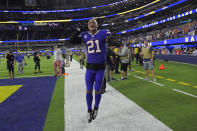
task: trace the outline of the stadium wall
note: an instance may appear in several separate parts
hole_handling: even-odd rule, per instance
[[[172,61],[184,63],[194,64],[197,65],[197,56],[193,56],[183,55],[169,55],[155,54],[155,58],[158,59],[168,61]]]

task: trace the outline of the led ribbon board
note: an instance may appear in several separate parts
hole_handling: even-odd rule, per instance
[[[156,13],[160,12],[161,11],[165,10],[169,8],[182,3],[188,1],[186,0],[181,0],[179,1],[167,6],[156,10],[148,13],[144,15],[138,16],[134,18],[129,18],[127,21],[127,22],[136,20],[150,15]],[[104,24],[101,26],[107,26],[110,24]]]
[[[16,42],[20,43],[33,42],[45,42],[58,41],[65,41],[70,39],[68,38],[64,38],[66,39],[55,39],[41,40],[19,40],[5,41],[0,41],[0,43],[18,43]]]
[[[0,10],[0,12],[3,12],[6,13],[4,12],[9,13],[9,12],[16,13],[31,13],[29,14],[34,13],[54,13],[65,12],[69,12],[80,11],[92,9],[103,7],[111,6],[116,5],[120,3],[126,2],[129,0],[124,0],[120,1],[113,3],[105,5],[96,6],[84,8],[74,9],[60,10],[48,10],[34,11],[12,11],[4,10]]]
[[[193,36],[189,37],[186,37],[174,39],[164,40],[165,41],[150,42],[147,44],[150,46],[162,46],[176,44],[184,43],[193,42],[197,42],[197,36]],[[132,45],[130,46],[134,48],[135,47],[143,47],[144,45],[144,43],[139,44]]]
[[[181,18],[185,16],[193,14],[197,12],[197,9],[195,9],[190,11],[174,16],[170,17],[166,19],[161,20],[156,22],[154,22],[150,24],[146,25],[131,29],[116,33],[117,34],[122,34],[134,31],[146,28],[154,26],[160,24],[164,23],[177,19]]]
[[[134,9],[119,13],[115,14],[113,14],[105,16],[92,17],[88,18],[73,19],[57,20],[47,20],[31,21],[12,21],[0,22],[0,24],[2,23],[7,24],[22,23],[41,23],[45,22],[43,23],[54,22],[63,22],[78,21],[93,19],[94,17],[94,19],[98,19],[110,17],[121,15],[132,12],[138,10],[142,9],[155,3],[160,1],[162,0],[156,0],[148,4]]]
[[[182,3],[188,1],[186,0],[181,0],[177,2],[162,8],[156,10],[148,13],[144,15],[143,15],[133,18],[128,19],[128,22],[131,21],[139,19],[152,14],[159,12],[174,6]]]

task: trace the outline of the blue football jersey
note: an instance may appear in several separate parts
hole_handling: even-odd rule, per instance
[[[80,35],[85,44],[86,48],[87,60],[88,63],[101,64],[105,64],[106,56],[106,40],[107,36],[110,36],[111,34],[109,30],[104,30],[105,29],[101,30],[98,30],[93,36],[92,34],[88,32],[84,32]]]

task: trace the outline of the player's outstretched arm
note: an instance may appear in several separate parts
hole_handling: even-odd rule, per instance
[[[70,36],[69,41],[71,44],[76,44],[74,45],[78,44],[82,44],[82,40],[80,35],[81,33],[80,29],[77,30]]]

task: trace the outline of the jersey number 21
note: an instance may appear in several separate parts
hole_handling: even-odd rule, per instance
[[[96,40],[94,41],[91,40],[87,42],[88,46],[88,53],[96,53],[94,52],[98,53],[102,51],[101,50],[99,46],[99,40]],[[95,51],[94,46],[96,46],[96,50]]]

